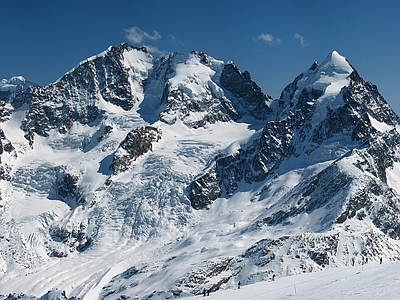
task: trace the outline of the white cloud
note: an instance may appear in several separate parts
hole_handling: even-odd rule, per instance
[[[155,41],[161,39],[161,35],[157,31],[153,31],[151,34],[144,31],[138,27],[136,26],[135,26],[128,29],[125,29],[126,35],[127,40],[130,42],[137,45],[141,45],[144,41]]]
[[[278,45],[282,43],[282,40],[279,38],[277,38],[272,35],[268,33],[263,33],[256,37],[260,40],[267,42],[269,44],[274,45]]]
[[[267,42],[272,43],[274,39],[274,37],[270,34],[262,34],[258,36],[258,38]]]
[[[178,39],[178,38],[171,34],[169,34],[168,37],[172,43],[176,46],[178,45],[179,46],[185,46],[185,44]]]
[[[147,50],[153,54],[158,54],[163,56],[167,54],[168,54],[168,53],[164,51],[159,49],[158,47],[151,45],[140,45],[146,48]]]
[[[294,35],[294,39],[299,41],[300,44],[303,48],[305,45],[305,41],[303,36],[297,33],[295,34]]]

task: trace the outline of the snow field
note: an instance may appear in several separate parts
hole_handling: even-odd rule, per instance
[[[399,298],[400,269],[400,262],[385,262],[381,265],[375,261],[368,264],[330,269],[318,272],[276,278],[275,281],[261,282],[249,285],[242,286],[239,290],[235,287],[228,290],[221,290],[211,294],[204,299],[258,300],[272,299],[277,300],[282,299],[319,299],[356,300],[377,299],[393,300]],[[200,295],[198,296],[183,298],[184,299],[199,299],[204,296]]]

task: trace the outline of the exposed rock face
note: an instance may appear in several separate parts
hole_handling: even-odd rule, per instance
[[[57,185],[57,191],[58,195],[62,197],[67,203],[74,207],[77,205],[84,204],[85,200],[81,193],[79,188],[81,177],[77,174],[69,173],[64,170],[58,173],[58,179],[56,183]]]
[[[212,124],[221,121],[238,120],[240,116],[234,109],[230,101],[225,98],[220,99],[215,97],[211,92],[206,96],[196,101],[189,95],[180,90],[172,90],[168,91],[168,86],[163,97],[164,98],[163,103],[166,103],[166,108],[160,114],[160,119],[166,123],[171,125],[176,123],[179,118],[182,122],[189,127],[196,128],[202,127],[208,124]],[[200,113],[204,116],[199,119],[190,118],[195,113]]]
[[[0,100],[0,122],[4,122],[8,120],[10,115],[11,115],[13,111],[13,107],[9,103]]]
[[[106,125],[106,127],[105,125],[103,129],[102,127],[102,130],[100,134],[97,138],[98,143],[99,142],[103,140],[113,131],[113,127],[109,125]]]
[[[290,128],[291,121],[291,117],[285,120],[269,122],[262,132],[245,146],[241,148],[234,154],[217,159],[207,173],[197,178],[189,187],[189,197],[195,209],[201,209],[206,207],[219,197],[223,195],[229,197],[233,195],[238,189],[238,183],[243,181],[248,184],[265,180],[268,175],[272,174],[284,159],[290,157],[293,153],[295,149],[292,144],[292,138],[293,134]]]
[[[187,127],[196,128],[220,121],[238,120],[244,116],[249,115],[257,119],[266,119],[270,112],[269,106],[272,98],[262,93],[260,88],[252,81],[248,72],[241,73],[236,66],[228,64],[223,67],[222,74],[220,70],[225,63],[216,60],[201,52],[194,51],[189,55],[175,53],[166,58],[155,58],[145,49],[123,44],[117,48],[113,46],[103,53],[84,61],[57,81],[45,87],[33,86],[14,95],[11,102],[14,108],[20,108],[24,103],[30,107],[22,124],[32,147],[35,134],[47,137],[50,130],[54,129],[65,135],[75,122],[92,126],[105,118],[106,112],[102,107],[102,100],[128,111],[145,98],[159,98],[152,104],[148,104],[154,112],[158,112],[157,116],[146,116],[153,120],[159,119],[169,124],[173,124],[180,119]],[[222,86],[231,92],[236,98],[224,94]]]
[[[23,77],[21,76],[15,76],[8,80],[9,79],[2,79],[0,82],[0,100],[7,102],[9,102],[19,94],[23,93],[24,92],[30,88],[28,87],[36,86],[38,85],[28,81]]]
[[[4,131],[0,128],[0,180],[11,180],[10,173],[12,169],[12,163],[9,161],[17,158],[17,153],[14,147],[11,142],[5,135]]]
[[[206,173],[197,179],[190,185],[188,190],[189,194],[189,198],[191,199],[191,204],[193,208],[197,209],[201,209],[205,208],[213,203],[213,201],[217,199],[222,193],[217,178],[216,170],[216,166],[215,165]]]
[[[321,158],[323,147],[335,138],[348,139],[349,145],[345,151],[349,151],[353,148],[363,145],[368,148],[368,153],[373,156],[374,163],[371,172],[386,183],[386,170],[391,167],[394,161],[398,161],[395,150],[398,144],[399,136],[398,132],[394,130],[385,133],[377,131],[372,124],[371,118],[393,127],[397,122],[398,118],[372,84],[363,81],[352,67],[346,66],[348,84],[335,94],[331,96],[319,82],[320,72],[325,72],[331,63],[328,59],[321,66],[315,63],[309,70],[299,76],[289,85],[283,91],[280,99],[276,101],[277,114],[281,117],[281,121],[269,121],[261,132],[245,145],[229,156],[217,158],[207,173],[198,177],[189,187],[188,194],[194,208],[204,208],[221,195],[230,197],[237,191],[239,182],[250,184],[254,182],[260,182],[273,175],[283,161],[292,157],[303,157],[317,161],[331,157],[339,159],[338,153],[345,154],[342,150],[336,153],[332,152],[326,158]],[[388,155],[378,155],[384,151]]]
[[[150,299],[155,296],[162,297],[162,299],[168,299],[193,295],[201,295],[204,288],[210,292],[214,292],[218,290],[232,278],[232,271],[236,263],[235,257],[223,257],[210,261],[204,262],[192,269],[192,270],[176,280],[174,287],[167,291],[155,291],[146,296],[145,299]],[[110,282],[110,284],[103,289],[101,294],[102,298],[106,299],[114,296],[118,293],[122,293],[130,287],[139,286],[142,278],[148,273],[155,270],[150,266],[146,265],[141,267],[133,266],[122,273],[114,277]],[[172,261],[177,257],[172,257]],[[121,288],[116,289],[117,285]]]
[[[353,262],[358,265],[364,264],[367,260],[372,261],[376,261],[380,254],[376,251],[383,245],[387,246],[391,243],[386,236],[378,232],[372,230],[369,232],[365,232],[362,237],[356,238],[349,232],[340,234],[336,232],[315,234],[310,232],[291,236],[285,236],[275,239],[264,239],[259,241],[245,251],[241,257],[237,259],[238,263],[235,267],[239,269],[239,273],[249,264],[254,264],[258,267],[257,271],[246,278],[244,284],[250,283],[256,281],[271,280],[272,274],[283,274],[286,276],[321,270],[329,266],[346,265],[350,266]],[[396,249],[389,246],[389,256],[392,259],[398,259],[400,255],[399,249]],[[360,245],[362,250],[360,253],[356,245]],[[290,264],[293,260],[297,261],[297,264]],[[343,261],[337,260],[340,256]]]
[[[113,161],[110,167],[114,173],[119,173],[125,171],[130,167],[131,163],[141,156],[149,151],[152,151],[152,142],[158,142],[161,138],[161,131],[154,127],[150,126],[146,126],[137,128],[128,133],[126,137],[121,143],[116,151],[114,156]]]
[[[320,65],[315,62],[310,69],[296,77],[294,81],[283,90],[281,98],[271,105],[280,121],[271,121],[249,141],[243,144],[235,153],[216,158],[209,168],[192,182],[187,192],[194,209],[208,208],[219,197],[231,197],[239,191],[244,192],[252,183],[263,182],[271,183],[283,172],[307,165],[304,161],[320,162],[327,165],[313,176],[305,177],[294,187],[281,194],[278,201],[272,203],[247,230],[255,231],[282,226],[289,227],[305,222],[312,232],[261,240],[247,250],[237,261],[236,270],[249,264],[258,265],[257,271],[246,279],[250,282],[270,279],[272,271],[288,275],[320,270],[329,265],[349,264],[351,255],[357,264],[364,263],[365,259],[376,259],[378,244],[386,245],[390,250],[390,259],[399,259],[400,248],[390,246],[390,239],[400,240],[400,197],[389,181],[388,174],[399,163],[399,133],[396,129],[399,119],[377,90],[376,86],[363,80],[349,64],[333,53]],[[355,234],[356,229],[352,226],[353,222],[372,222],[374,230]],[[268,183],[253,200],[273,199],[274,195]],[[333,89],[329,78],[343,82],[343,86]],[[286,259],[295,259],[297,265],[285,264]],[[344,254],[348,261],[337,261]],[[285,253],[279,249],[296,249]],[[344,248],[338,242],[346,244]]]
[[[18,95],[13,102],[15,106],[22,103],[29,103],[30,107],[23,124],[26,131],[28,139],[32,141],[32,134],[35,133],[42,136],[48,136],[49,130],[56,129],[61,133],[66,133],[76,121],[82,124],[90,124],[100,120],[105,112],[99,108],[99,103],[103,100],[127,110],[131,109],[138,99],[132,88],[130,76],[131,69],[124,62],[124,55],[132,51],[140,51],[151,60],[151,54],[144,49],[133,47],[127,44],[123,44],[119,47],[111,47],[102,55],[87,60],[55,82],[43,88],[39,87],[34,87],[26,93]],[[139,81],[139,87],[143,84]]]
[[[62,84],[58,83],[60,89],[56,89],[55,85],[44,88],[34,88],[29,94],[32,99],[29,99],[30,107],[23,125],[31,141],[33,133],[46,137],[51,129],[56,129],[61,133],[66,133],[71,127],[75,121],[85,124],[94,122],[100,118],[101,110],[98,109],[97,104],[88,94],[88,98],[84,97],[81,98],[76,95],[70,95],[68,92],[76,90],[72,88],[62,91],[68,84],[66,83]],[[66,95],[61,94],[65,91]],[[77,90],[75,93],[80,94]],[[67,98],[70,101],[66,102]]]
[[[269,105],[272,101],[271,97],[263,93],[260,88],[251,78],[250,73],[246,71],[242,73],[233,63],[226,63],[222,71],[220,81],[222,86],[229,91],[239,100],[239,104],[255,118],[261,120],[265,120],[271,112]]]
[[[190,290],[191,294],[196,295],[200,295],[205,287],[208,292],[214,292],[220,289],[221,285],[226,284],[232,276],[231,272],[232,266],[234,262],[234,257],[223,257],[215,261],[210,261],[189,273],[190,274],[185,274],[184,278],[180,279],[175,285],[179,288],[183,287]]]
[[[81,252],[87,249],[92,244],[92,239],[86,235],[87,224],[82,223],[77,226],[72,226],[68,224],[54,224],[50,229],[50,235],[53,240],[53,242],[48,246],[49,256],[60,257],[66,257],[72,252],[76,250]]]
[[[171,56],[161,65],[165,71],[158,72],[164,74],[164,78],[169,78],[163,92],[162,103],[165,107],[160,114],[160,119],[168,124],[173,124],[180,119],[187,127],[197,128],[220,121],[240,120],[243,116],[250,116],[259,120],[263,120],[269,117],[272,98],[261,91],[260,87],[253,82],[248,72],[241,73],[238,68],[231,63],[224,63],[216,60],[201,52],[194,51],[188,57],[177,54]],[[195,65],[193,74],[184,71]],[[175,72],[171,72],[171,67],[166,66],[176,65]],[[178,78],[184,82],[175,82]]]
[[[30,82],[25,80],[22,76],[17,76],[10,79],[11,80],[3,79],[0,82],[0,124],[9,120],[14,110],[13,106],[11,104],[12,100],[18,95],[29,89],[31,87],[36,85]],[[13,162],[17,157],[17,153],[12,143],[6,136],[3,130],[0,127],[0,180],[5,180],[9,181],[11,179],[10,174],[12,170],[12,166]],[[1,201],[1,194],[0,199]]]
[[[16,157],[17,155],[15,151],[15,149],[11,142],[5,135],[4,131],[1,128],[0,131],[0,155],[6,152],[9,154],[13,155]]]
[[[75,297],[67,297],[66,293],[67,292],[56,289],[54,290],[48,291],[46,294],[42,295],[39,299],[42,300],[79,300],[79,298]],[[0,295],[0,299],[5,300],[19,300],[17,299],[24,300],[29,300],[38,299],[38,298],[34,296],[21,293],[18,294],[16,293],[12,294],[10,294],[7,296]]]

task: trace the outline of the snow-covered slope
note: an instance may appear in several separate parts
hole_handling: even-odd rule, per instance
[[[378,294],[380,298],[391,300],[398,299],[398,276],[400,269],[399,262],[385,264],[368,264],[332,269],[319,273],[311,273],[279,278],[274,281],[270,280],[243,287],[239,289],[233,289],[212,293],[206,298],[211,300],[218,299],[243,300],[248,299],[254,300],[275,299],[321,299],[355,300],[374,299]],[[193,299],[196,297],[189,297],[185,300]]]
[[[157,297],[163,299],[199,294],[205,288],[213,290],[234,288],[239,280],[245,285],[268,279],[274,274],[283,276],[347,265],[354,259],[357,264],[366,259],[376,261],[380,258],[397,260],[400,256],[399,195],[397,191],[399,146],[398,118],[372,84],[364,81],[344,57],[333,51],[322,64],[315,63],[284,89],[280,98],[274,101],[253,82],[248,72],[241,72],[233,63],[217,60],[204,53],[195,51],[189,54],[174,53],[158,59],[145,49],[122,43],[84,61],[57,81],[45,87],[34,86],[7,99],[8,115],[1,121],[0,278],[0,294],[17,293],[40,296],[55,288],[66,293],[53,292],[56,298],[112,299]]]
[[[24,77],[20,76],[15,76],[9,79],[2,79],[0,82],[0,100],[4,101],[8,101],[12,98],[21,93],[25,91],[30,87],[33,86],[37,86],[37,85],[31,82],[26,80]]]

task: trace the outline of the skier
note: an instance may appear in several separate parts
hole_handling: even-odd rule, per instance
[[[380,264],[382,264],[382,257],[380,257]]]
[[[272,279],[272,281],[275,281],[275,274],[273,274]]]
[[[238,284],[238,288],[239,290],[241,286],[241,282],[239,280]]]
[[[205,298],[206,294],[206,290],[207,289],[203,288],[203,295]]]

